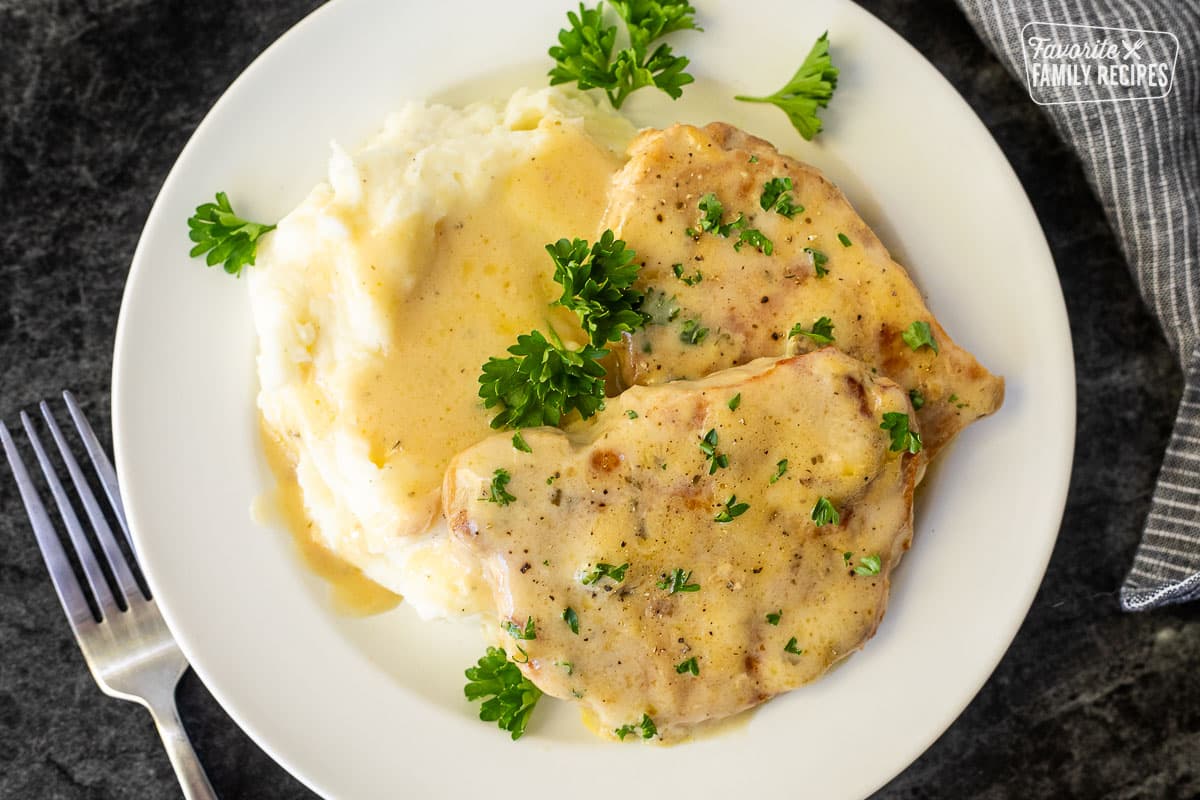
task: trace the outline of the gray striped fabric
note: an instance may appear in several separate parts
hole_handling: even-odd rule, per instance
[[[1061,103],[1043,107],[1061,135],[1078,153],[1088,178],[1118,236],[1144,300],[1155,314],[1185,374],[1185,389],[1135,561],[1119,594],[1125,610],[1141,610],[1200,598],[1200,0],[957,0],[982,38],[1023,84],[1030,85],[1030,30],[1072,31],[1076,36],[1084,29],[1035,27],[1022,32],[1031,21],[1165,32],[1148,36],[1147,48],[1123,60],[1128,64],[1160,57],[1178,41],[1172,88],[1165,98],[1112,100],[1119,90],[1087,83],[1053,90]],[[1116,44],[1127,38],[1136,43],[1137,32],[1109,32]]]

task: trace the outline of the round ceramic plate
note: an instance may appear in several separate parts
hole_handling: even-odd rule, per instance
[[[319,793],[336,798],[467,797],[518,787],[524,796],[612,797],[613,792],[712,799],[746,791],[827,798],[866,796],[911,762],[951,723],[983,684],[1018,629],[1039,584],[1060,523],[1075,437],[1073,361],[1064,305],[1047,245],[1027,198],[1002,154],[968,106],[919,54],[869,14],[843,0],[699,1],[704,33],[682,32],[673,37],[698,79],[678,103],[651,89],[637,93],[626,107],[638,125],[731,121],[827,171],[912,274],[946,328],[990,369],[1007,377],[1008,398],[999,413],[966,431],[932,471],[918,501],[916,542],[895,576],[893,600],[876,637],[833,673],[710,734],[674,747],[608,744],[590,735],[567,703],[544,701],[525,738],[514,744],[462,698],[463,674],[484,649],[474,626],[421,622],[405,607],[367,619],[343,616],[331,607],[323,583],[303,568],[287,533],[253,524],[249,508],[271,482],[259,446],[255,408],[254,339],[245,284],[188,258],[185,219],[217,190],[229,192],[241,214],[277,220],[323,176],[331,138],[352,149],[371,135],[388,111],[413,98],[456,102],[503,97],[520,84],[544,86],[550,46],[572,1],[407,3],[390,0],[338,0],[313,14],[262,55],[224,94],[180,156],[150,214],[133,262],[117,335],[113,393],[116,457],[136,544],[162,611],[200,677],[238,723],[280,763]],[[733,102],[734,93],[771,93],[789,78],[814,39],[828,29],[841,81],[816,143],[802,142],[777,108]]]

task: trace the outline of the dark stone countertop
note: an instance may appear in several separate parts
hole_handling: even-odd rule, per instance
[[[1078,444],[1065,521],[1045,579],[1019,635],[991,679],[957,722],[913,765],[879,792],[878,798],[1048,797],[1177,798],[1200,796],[1200,603],[1133,616],[1119,612],[1115,592],[1132,558],[1180,391],[1181,377],[1153,321],[1142,308],[1116,243],[1074,159],[1023,90],[988,53],[950,0],[872,0],[864,4],[912,42],[957,87],[995,136],[1029,192],[1055,256],[1069,307],[1078,378]],[[188,3],[177,0],[6,0],[0,6],[0,414],[11,425],[19,409],[72,386],[106,438],[113,336],[125,275],[143,220],[171,164],[200,119],[232,79],[278,35],[312,8],[310,0]],[[6,469],[0,471],[0,798],[151,798],[179,796],[175,780],[147,715],[136,706],[107,699],[97,690],[68,631]],[[181,713],[222,798],[297,798],[313,796],[251,743],[190,673],[179,690]]]

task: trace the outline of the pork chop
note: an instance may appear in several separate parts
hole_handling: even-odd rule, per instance
[[[781,154],[769,143],[726,124],[714,123],[702,129],[686,125],[642,132],[630,146],[630,160],[616,176],[601,229],[610,228],[636,252],[642,265],[637,286],[645,291],[653,323],[626,339],[620,372],[624,385],[661,383],[681,378],[695,378],[757,358],[811,350],[828,342],[790,333],[795,325],[810,332],[823,316],[833,324],[833,344],[911,390],[930,457],[971,422],[996,410],[1003,400],[1003,383],[954,342],[925,305],[916,286],[837,188],[814,168]],[[904,334],[915,323],[927,325],[933,344],[905,343]]]
[[[620,736],[648,716],[666,739],[694,724],[734,714],[818,677],[872,636],[886,607],[890,573],[911,541],[913,488],[926,456],[892,449],[893,435],[881,427],[887,414],[912,415],[905,390],[832,347],[811,353],[783,359],[762,359],[697,380],[630,389],[612,400],[594,421],[571,429],[535,428],[521,433],[531,452],[517,450],[510,434],[493,436],[457,455],[447,471],[443,494],[452,537],[468,558],[481,564],[495,603],[497,626],[489,625],[491,640],[521,662],[520,669],[548,695],[577,700],[601,735]]]

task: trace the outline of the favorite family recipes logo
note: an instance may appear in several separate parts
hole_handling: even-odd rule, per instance
[[[1170,93],[1179,46],[1177,38],[1171,32],[1044,22],[1028,22],[1021,31],[1028,85],[1032,100],[1043,105],[1128,101],[1164,98]]]

